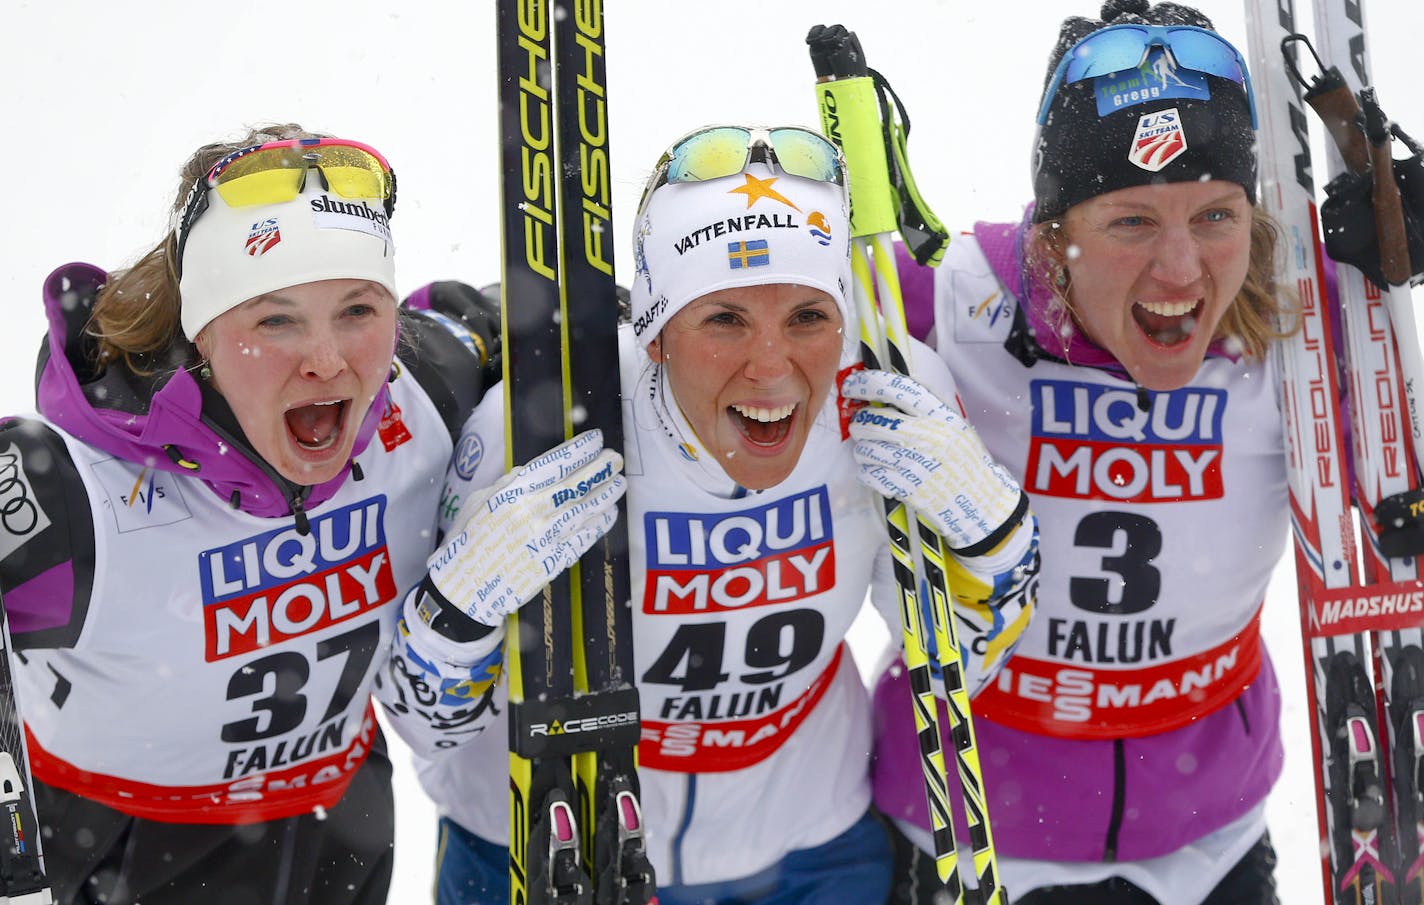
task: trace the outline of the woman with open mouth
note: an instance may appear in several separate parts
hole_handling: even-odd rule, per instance
[[[61,266],[43,287],[50,328],[38,382],[38,416],[0,421],[0,579],[18,651],[15,684],[29,740],[41,833],[27,832],[44,850],[56,901],[190,904],[206,900],[333,905],[384,904],[391,874],[394,825],[390,767],[370,696],[378,673],[387,670],[404,598],[425,579],[455,437],[481,395],[498,315],[477,293],[432,291],[418,305],[398,307],[390,223],[395,206],[395,175],[379,151],[284,124],[199,149],[188,161],[171,231],[137,264],[111,274],[85,263]],[[574,556],[613,520],[621,476],[581,503],[590,520],[562,517],[576,507],[552,507],[516,522],[496,518],[499,533],[520,547],[541,538]],[[595,434],[563,458],[573,483],[618,467]],[[462,539],[474,517],[448,525]],[[399,699],[394,680],[380,687]]]
[[[1264,799],[1281,771],[1280,697],[1259,632],[1268,579],[1286,545],[1289,512],[1278,371],[1267,352],[1295,323],[1296,299],[1274,289],[1276,229],[1258,204],[1255,106],[1243,57],[1199,11],[1177,3],[1107,0],[1098,19],[1068,16],[1049,58],[1033,159],[1034,201],[1020,223],[981,223],[954,241],[934,274],[901,257],[906,305],[927,328],[987,446],[1032,495],[1043,545],[1037,615],[1013,658],[976,703],[976,733],[1001,882],[1019,905],[1215,905],[1275,902],[1274,853],[1265,823]],[[878,687],[876,803],[898,827],[896,903],[929,903],[943,889],[934,873],[928,818],[915,776],[917,747],[908,713],[890,709],[906,680],[892,669]]]
[[[1006,657],[1030,616],[1037,554],[1033,519],[1022,491],[989,457],[953,405],[954,389],[933,351],[919,345],[914,380],[861,369],[850,292],[849,228],[843,163],[835,146],[808,129],[725,126],[696,130],[671,146],[649,183],[635,224],[631,322],[620,328],[635,663],[643,717],[639,761],[647,849],[662,905],[777,902],[879,905],[889,891],[890,851],[886,829],[868,812],[870,724],[867,693],[843,639],[869,593],[898,633],[899,621],[881,489],[888,473],[914,472],[921,485],[905,496],[945,534],[974,602],[960,628],[968,688],[978,688]],[[423,783],[442,810],[438,900],[443,904],[508,901],[507,733],[460,728],[412,739]],[[502,405],[491,392],[472,419],[490,462],[503,434]],[[498,464],[480,467],[471,484],[486,486],[500,477]]]

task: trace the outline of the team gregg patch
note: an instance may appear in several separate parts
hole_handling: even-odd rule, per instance
[[[1225,391],[1196,388],[1154,393],[1149,411],[1141,410],[1134,390],[1070,381],[1045,380],[1031,382],[1032,424],[1024,487],[1030,494],[1136,503],[1149,503],[1222,498],[1223,494],[1222,460],[1223,456],[1222,424],[1227,404]]]
[[[715,612],[791,602],[829,591],[835,583],[835,550],[829,499],[824,485],[763,506],[725,513],[647,512],[643,520],[648,561],[642,608],[647,614],[674,615]]]
[[[383,494],[311,519],[309,532],[301,533],[292,525],[201,552],[198,557],[206,641],[206,659],[211,662],[247,653],[339,623],[396,599],[397,590],[384,531],[385,498]]]

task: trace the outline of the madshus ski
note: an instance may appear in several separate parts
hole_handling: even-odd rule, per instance
[[[23,723],[13,681],[12,649],[7,614],[0,599],[0,706],[0,821],[0,905],[51,905],[53,900],[44,869],[38,821],[36,817]]]
[[[1315,0],[1315,32],[1324,56],[1314,55],[1291,0],[1247,0],[1247,19],[1260,122],[1262,202],[1283,228],[1278,284],[1298,293],[1304,310],[1302,328],[1279,352],[1298,585],[1311,710],[1325,901],[1350,905],[1424,902],[1420,888],[1420,770],[1424,762],[1424,592],[1420,583],[1420,434],[1414,391],[1420,356],[1407,289],[1383,290],[1353,267],[1338,264],[1339,319],[1331,321],[1310,148],[1308,106],[1321,112],[1336,139],[1366,125],[1351,114],[1330,116],[1331,104],[1349,106],[1370,80],[1361,0]],[[1349,166],[1332,147],[1328,196],[1336,193]],[[1343,439],[1346,416],[1353,442],[1347,451]],[[1319,71],[1310,78],[1301,75],[1311,61]],[[1367,158],[1352,164],[1368,170]],[[1342,412],[1342,386],[1349,392]]]
[[[618,383],[617,302],[614,274],[603,9],[601,0],[499,0],[497,8],[503,215],[502,319],[508,466],[520,465],[585,429],[600,427],[608,448],[622,448],[622,410]],[[640,725],[633,671],[626,518],[564,575],[510,619],[506,656],[510,707],[511,903],[641,905],[653,897],[654,877],[645,853],[636,764]]]

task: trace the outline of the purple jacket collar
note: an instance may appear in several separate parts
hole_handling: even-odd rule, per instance
[[[1114,356],[1084,335],[1072,318],[1056,316],[1052,291],[1044,274],[1031,274],[1023,256],[1031,228],[1032,205],[1019,223],[975,223],[974,234],[981,250],[1000,283],[1018,299],[1034,344],[1050,357],[1073,364],[1117,372],[1126,377],[1126,372]],[[1218,340],[1208,350],[1208,356],[1234,358]]]
[[[334,478],[306,491],[282,478],[241,439],[227,436],[203,413],[203,391],[185,366],[187,348],[173,350],[171,372],[151,380],[138,378],[117,366],[94,378],[84,351],[84,329],[98,291],[108,278],[103,269],[76,262],[56,269],[44,283],[44,304],[48,322],[47,355],[37,384],[37,409],[54,424],[86,444],[125,460],[203,481],[223,500],[255,516],[275,517],[296,513],[295,500],[308,509],[330,498],[348,478],[350,463]],[[365,450],[387,405],[388,389],[384,387],[361,423],[352,457]]]

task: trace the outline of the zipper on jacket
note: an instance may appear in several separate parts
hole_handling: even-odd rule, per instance
[[[672,866],[672,876],[668,885],[683,885],[683,863],[682,850],[691,822],[696,799],[696,774],[687,774],[687,780],[682,817],[674,834],[671,850]]]
[[[1114,765],[1113,796],[1111,814],[1105,840],[1104,861],[1114,863],[1117,859],[1117,852],[1125,805],[1126,792],[1125,788],[1126,778],[1125,751],[1123,739],[1115,739],[1113,743]]]
[[[311,487],[294,483],[285,478],[251,448],[249,444],[240,440],[207,414],[202,414],[200,421],[228,444],[232,450],[239,452],[264,474],[283,495],[289,506],[289,511],[295,520],[295,525],[299,533],[304,536],[310,534],[310,523],[305,511],[305,501],[311,492]],[[235,509],[240,502],[240,492],[235,490],[232,499]]]

